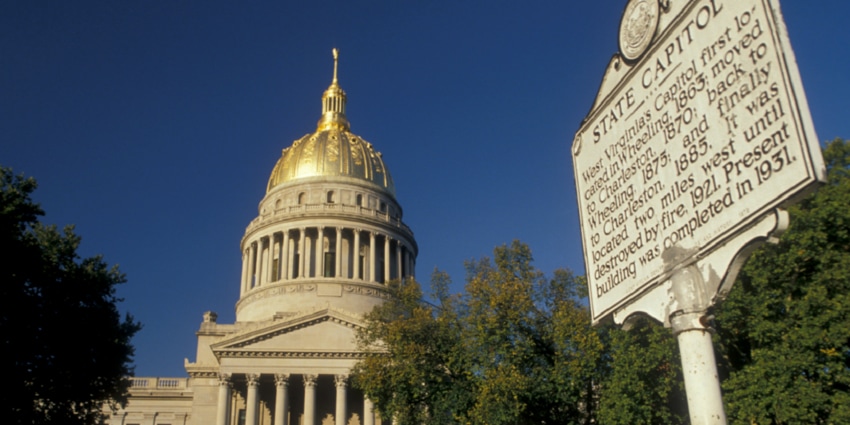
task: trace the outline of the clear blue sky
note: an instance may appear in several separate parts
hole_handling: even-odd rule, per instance
[[[548,274],[562,266],[584,273],[569,149],[576,129],[592,104],[606,64],[617,48],[618,23],[625,1],[394,1],[226,2],[208,1],[5,1],[0,6],[0,163],[39,180],[35,199],[45,208],[47,223],[74,224],[83,238],[82,255],[103,254],[109,264],[118,264],[130,281],[119,288],[123,308],[145,324],[135,339],[137,375],[184,376],[183,358],[195,359],[195,334],[205,310],[217,311],[221,322],[233,322],[241,263],[239,243],[248,222],[254,218],[268,178],[282,148],[314,129],[320,114],[320,97],[332,78],[332,46],[341,49],[340,83],[348,95],[348,114],[353,130],[382,152],[396,183],[398,197],[419,244],[417,275],[425,282],[435,266],[450,272],[459,291],[464,279],[463,261],[491,254],[493,247],[518,238],[531,246],[538,266]],[[782,6],[820,140],[850,136],[850,36],[846,24],[850,2],[785,0]]]

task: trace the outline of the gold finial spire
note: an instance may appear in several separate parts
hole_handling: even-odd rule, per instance
[[[318,131],[334,129],[349,131],[350,126],[345,116],[345,112],[346,96],[344,91],[339,87],[337,75],[338,67],[338,59],[339,53],[337,49],[333,47],[332,51],[334,59],[334,67],[332,83],[324,93],[322,99],[322,116],[318,123]]]
[[[333,47],[332,52],[334,59],[334,70],[332,84],[337,84],[337,78],[338,58],[339,54],[338,49],[334,48]]]

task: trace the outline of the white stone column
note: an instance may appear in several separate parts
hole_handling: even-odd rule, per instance
[[[304,385],[304,418],[303,425],[316,425],[315,419],[316,403],[315,404],[317,375],[303,375]]]
[[[291,280],[296,277],[294,276],[295,262],[294,258],[297,251],[296,238],[290,238],[288,246],[288,256],[287,261],[288,265],[287,276],[288,280]]]
[[[338,278],[342,277],[342,269],[341,265],[342,253],[342,227],[336,227],[335,262],[335,275],[334,277]]]
[[[313,257],[315,254],[315,243],[314,239],[309,237],[309,234],[304,241],[306,242],[305,249],[306,254],[305,263],[305,270],[304,277],[308,278],[313,277],[311,274],[311,266],[314,264]]]
[[[335,375],[336,398],[335,419],[335,425],[346,425],[347,411],[347,399],[346,401],[347,393],[347,376],[343,375]]]
[[[240,296],[244,295],[247,290],[247,284],[246,284],[248,272],[248,260],[250,255],[248,250],[243,250],[242,261],[242,269],[240,285]]]
[[[317,256],[316,261],[316,277],[324,277],[324,242],[323,227],[319,225],[315,254]]]
[[[376,235],[374,232],[370,232],[370,254],[369,261],[370,259],[369,277],[369,281],[376,284]]]
[[[252,289],[255,285],[256,281],[257,257],[257,241],[250,244],[251,256],[249,264],[248,289]]]
[[[275,376],[276,394],[274,416],[274,425],[288,425],[288,413],[289,409],[288,402],[289,404],[288,395],[288,386],[289,374],[276,374]]]
[[[364,405],[363,409],[364,415],[363,425],[375,425],[375,421],[374,406],[373,402],[367,397],[364,396]]]
[[[254,251],[253,255],[254,263],[253,276],[253,280],[252,287],[256,288],[257,287],[261,286],[262,278],[261,280],[262,272],[262,264],[263,248],[262,239],[257,239],[252,247]]]
[[[384,245],[384,276],[383,283],[386,284],[390,279],[390,246],[391,238],[386,234]]]
[[[289,254],[289,243],[288,230],[284,230],[282,233],[281,254],[281,271],[280,275],[282,280],[289,279],[289,269],[290,265]]]
[[[262,268],[259,274],[260,278],[260,286],[263,286],[269,281],[268,278],[270,266],[270,260],[271,242],[270,238],[260,238],[262,248],[261,265]]]
[[[306,277],[305,270],[305,258],[307,257],[306,242],[306,228],[302,227],[300,230],[300,241],[298,249],[299,249],[299,277],[302,278]]]
[[[353,229],[354,235],[354,240],[352,252],[353,270],[354,275],[351,277],[354,279],[360,279],[360,266],[361,268],[360,259],[360,235],[361,229]]]
[[[219,374],[219,389],[216,418],[216,425],[227,425],[227,422],[231,397],[230,374]]]
[[[259,399],[258,395],[259,391],[259,379],[260,375],[256,374],[246,374],[247,384],[246,418],[245,423],[247,425],[257,425],[258,421]]]

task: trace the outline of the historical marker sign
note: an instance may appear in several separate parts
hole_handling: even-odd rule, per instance
[[[681,248],[702,257],[768,213],[825,179],[825,170],[796,65],[778,7],[770,1],[712,0],[692,1],[679,8],[680,12],[655,33],[659,11],[656,0],[631,0],[622,21],[620,38],[626,58],[612,62],[594,107],[575,136],[573,157],[591,308],[595,323],[661,282],[671,265],[662,258],[670,248]]]

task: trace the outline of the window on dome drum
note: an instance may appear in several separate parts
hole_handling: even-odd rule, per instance
[[[305,198],[305,192],[304,194],[303,192],[298,194],[297,201],[298,205],[300,205],[304,204]]]
[[[334,198],[334,191],[328,191],[327,194],[327,203],[334,203],[335,199]]]
[[[323,277],[334,277],[335,273],[335,254],[332,252],[324,252],[324,264]]]
[[[363,197],[362,194],[357,194],[356,197],[356,205],[359,206],[363,206],[362,201],[363,201]]]
[[[364,255],[360,253],[359,258],[360,265],[359,268],[359,276],[356,277],[359,279],[364,279],[364,272],[366,265],[366,259]]]
[[[386,213],[387,209],[387,205],[382,200],[379,205],[380,212],[382,212]]]
[[[245,425],[246,421],[246,409],[239,409],[238,413],[237,422],[238,425]]]

